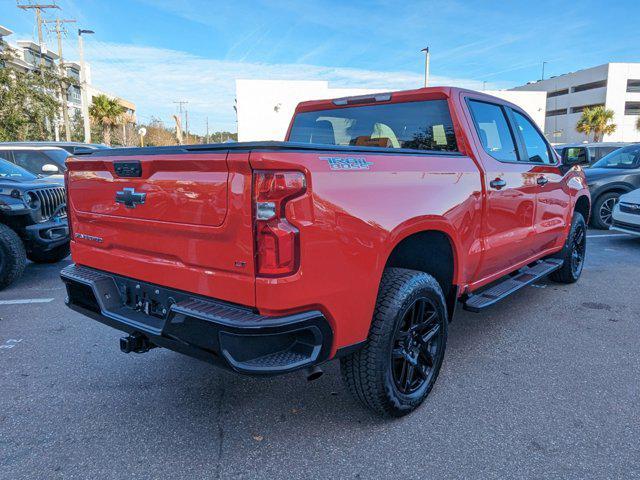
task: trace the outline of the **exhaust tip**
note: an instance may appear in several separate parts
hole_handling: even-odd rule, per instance
[[[324,373],[322,369],[318,366],[314,366],[309,368],[305,370],[307,381],[311,382],[312,381],[319,379]]]

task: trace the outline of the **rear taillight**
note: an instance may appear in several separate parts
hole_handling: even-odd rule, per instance
[[[283,276],[293,274],[297,269],[300,261],[299,242],[299,232],[297,228],[289,223],[285,214],[285,207],[287,202],[303,194],[306,190],[306,180],[303,173],[294,171],[254,171],[253,178],[254,214],[256,237],[256,251],[257,255],[256,266],[257,274],[261,276]]]

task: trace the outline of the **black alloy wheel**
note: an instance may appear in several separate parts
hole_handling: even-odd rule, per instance
[[[571,267],[574,277],[579,277],[583,269],[586,252],[586,227],[583,223],[576,227],[572,240],[571,261]]]
[[[411,395],[417,392],[430,382],[435,370],[434,366],[438,364],[443,351],[442,346],[443,335],[438,311],[431,300],[424,298],[418,298],[406,311],[395,333],[391,357],[393,382],[399,393],[406,395]]]
[[[448,315],[445,298],[440,285],[434,277],[425,272],[393,267],[384,269],[368,337],[361,349],[341,358],[341,373],[346,386],[355,398],[372,411],[384,417],[400,417],[408,414],[418,408],[431,392],[440,372],[446,347],[448,324]]]

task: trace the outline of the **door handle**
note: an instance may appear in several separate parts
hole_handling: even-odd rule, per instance
[[[490,182],[490,187],[499,190],[503,188],[507,185],[506,181],[500,178],[496,178]]]
[[[542,186],[546,185],[549,181],[546,177],[542,176],[541,176],[537,178],[537,184],[541,186]]]

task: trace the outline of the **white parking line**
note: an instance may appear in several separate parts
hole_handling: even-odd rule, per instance
[[[596,238],[607,238],[622,237],[626,237],[630,236],[630,234],[622,233],[618,234],[613,234],[593,235],[587,235],[587,238],[591,239]]]
[[[6,300],[0,300],[0,305],[10,305],[29,304],[44,303],[48,303],[54,300],[54,298],[43,298],[37,299],[28,299]]]

